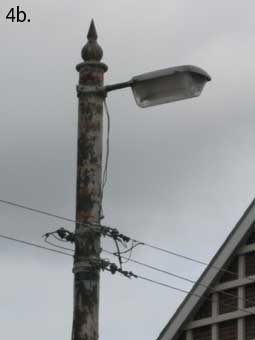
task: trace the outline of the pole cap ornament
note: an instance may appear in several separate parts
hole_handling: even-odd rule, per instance
[[[84,61],[86,62],[95,61],[93,62],[98,61],[98,62],[102,59],[103,55],[103,51],[101,47],[97,42],[97,34],[93,18],[91,22],[87,36],[88,40],[87,44],[84,46],[81,52],[81,55]]]

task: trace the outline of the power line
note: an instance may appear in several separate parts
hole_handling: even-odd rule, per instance
[[[121,255],[122,258],[129,261],[130,262],[134,263],[139,265],[153,270],[156,271],[172,276],[182,280],[184,280],[191,283],[195,283],[197,282],[193,280],[183,276],[178,275],[160,268],[153,266],[149,264],[144,263],[137,260],[132,259],[125,256]],[[116,256],[116,254],[107,250],[103,249],[104,252],[108,254]],[[204,287],[208,288],[207,286]]]
[[[134,263],[139,265],[150,269],[179,279],[193,284],[196,284],[197,281],[191,279],[187,277],[179,275],[175,273],[167,271],[168,270],[161,269],[155,266],[138,261],[125,256],[120,255],[121,258],[129,261],[130,262]],[[230,293],[225,290],[221,291],[220,292],[220,293],[226,296],[232,297],[245,302],[249,302],[254,303],[252,300],[240,297],[237,295]],[[215,288],[199,283],[197,284],[202,287],[203,287],[212,291],[213,292],[218,292]],[[116,254],[106,250],[103,250],[105,253],[117,256]],[[254,313],[251,314],[255,315]]]
[[[194,258],[192,258],[182,254],[168,250],[154,245],[148,244],[150,243],[143,242],[143,245],[156,250],[172,255],[178,257],[203,265],[207,266],[208,264],[208,263],[198,260]]]
[[[79,224],[87,227],[90,228],[94,226],[102,227],[103,228],[104,226],[99,224],[93,223],[86,223],[80,222],[74,219],[69,218],[58,215],[42,210],[34,208],[14,202],[1,199],[0,198],[0,203],[24,209],[28,211],[29,211],[40,214],[55,218],[61,220],[65,221]]]
[[[50,213],[46,211],[34,208],[31,208],[31,207],[16,203],[16,202],[9,201],[0,199],[0,202],[5,204],[20,208],[30,211],[40,214],[55,218],[66,221],[75,223],[77,222],[73,219],[68,218],[64,217],[51,213]]]
[[[0,198],[0,203],[1,203],[16,207],[37,213],[65,221],[75,223],[83,224],[87,226],[90,226],[87,224],[85,224],[78,221],[77,220],[65,217],[55,214],[48,212],[47,211],[35,208],[32,208],[28,206],[14,202],[1,199]],[[155,246],[145,242],[138,241],[134,239],[131,239],[135,242],[139,242],[140,244],[151,248],[163,252],[194,262],[203,265],[208,265],[208,263],[200,261],[195,259],[176,252],[171,251],[166,249]]]
[[[193,293],[191,292],[193,291],[187,291],[183,289],[175,287],[165,283],[142,276],[136,274],[136,277],[145,281],[168,288],[174,290],[184,293],[185,293],[192,296],[196,296],[196,297],[211,301],[213,303],[215,302],[210,298],[200,295]],[[235,309],[235,310],[244,312],[250,315],[255,315],[253,312],[242,308],[239,308]],[[227,303],[223,302],[222,305],[234,307],[232,306],[234,305]]]
[[[60,251],[50,248],[34,243],[11,237],[1,234],[0,233],[0,238],[6,239],[12,241],[25,245],[34,247],[53,252],[73,257],[71,254]],[[181,292],[186,293],[188,294],[189,292],[185,290],[157,281],[141,276],[137,276],[138,278],[164,286]],[[110,254],[113,254],[109,252],[104,250],[106,252]]]
[[[68,253],[65,253],[65,252],[54,249],[39,245],[39,244],[34,243],[18,239],[1,234],[0,233],[0,238],[6,239],[12,241],[23,244],[25,245],[34,247],[39,248],[43,250],[51,251],[52,252],[73,257],[74,256]]]
[[[203,297],[203,296],[196,294],[194,294],[189,291],[179,288],[176,287],[159,281],[139,275],[136,274],[137,278],[153,283],[157,285],[158,285],[178,291],[183,293],[192,295],[197,297],[211,300],[211,299]]]
[[[208,266],[209,264],[209,263],[201,261],[191,257],[184,255],[180,253],[174,252],[170,250],[166,249],[156,246],[152,245],[148,243],[139,241],[134,239],[130,239],[136,242],[139,242],[140,244],[159,251],[187,260],[195,263],[200,264],[204,266]],[[216,267],[218,266],[211,265],[211,268],[215,269],[222,272],[234,275],[237,275],[237,273],[224,268]],[[253,282],[254,284],[255,280],[255,279],[251,278],[252,277],[247,277],[247,280]]]
[[[45,250],[73,257],[73,255],[57,250],[43,246],[30,242],[18,239],[4,235],[0,234],[1,238],[13,241],[30,246],[36,247]],[[195,283],[196,282],[190,279],[158,268],[151,265],[146,264],[136,260],[130,259],[129,260],[129,261],[143,266],[169,275],[189,282],[191,283]],[[189,294],[190,292],[170,285],[168,284],[157,281],[138,275],[136,275],[138,278],[166,287],[185,293]],[[228,295],[233,297],[237,297],[234,295],[229,293],[223,292],[222,291],[223,294]],[[113,255],[115,254],[106,250],[103,250],[104,252]],[[202,285],[206,288],[212,289],[206,285]],[[72,249],[62,247],[62,248],[67,250],[71,250]],[[54,246],[61,247],[51,243],[49,243]],[[124,256],[120,256],[123,257],[121,258],[128,259],[128,258]],[[192,294],[197,296],[198,297],[203,297],[195,294]],[[246,299],[245,299],[245,301],[250,301]],[[250,314],[254,315],[254,312]],[[243,309],[238,309],[241,310]]]
[[[37,213],[52,217],[62,220],[74,223],[78,223],[85,226],[89,227],[96,226],[103,228],[106,228],[113,229],[99,224],[89,224],[80,222],[74,219],[64,217],[59,215],[53,214],[43,210],[33,208],[14,202],[0,199],[0,203],[2,203],[13,206]],[[170,250],[159,247],[145,242],[139,241],[135,239],[129,239],[135,242],[137,242],[144,246],[146,246],[152,249],[159,251],[190,261],[204,266],[208,266],[208,263],[196,259],[185,255],[180,253],[175,252]],[[211,268],[227,273],[236,275],[236,273],[226,269],[215,266],[211,266]],[[247,277],[247,281],[248,280],[252,282],[255,282],[255,280],[251,278]]]
[[[1,199],[0,198],[0,202],[9,205],[16,207],[17,207],[30,211],[52,217],[69,222],[83,224],[87,226],[89,226],[88,224],[82,223],[74,219],[68,218],[58,215],[42,210],[34,208],[14,202]],[[206,266],[209,264],[207,263],[188,256],[166,249],[144,242],[138,241],[134,239],[131,239],[135,242],[139,242],[140,244],[159,251],[187,260]],[[225,269],[220,268],[213,266],[213,268],[234,274],[236,273],[229,271]]]
[[[66,247],[61,246],[49,241],[46,237],[44,240],[44,241],[50,245],[61,249],[70,251],[74,252],[74,249],[73,249]]]
[[[180,288],[155,280],[154,280],[150,278],[135,274],[135,278],[136,277],[142,280],[168,288],[174,290],[184,293],[188,294],[201,298],[209,300],[213,303],[212,299],[196,294]],[[6,239],[12,241],[25,245],[34,247],[60,254],[73,257],[73,255],[57,250],[50,248],[34,243],[18,239],[1,234],[0,233],[0,238]],[[244,309],[238,308],[237,309],[237,310],[247,312],[245,313],[253,315],[255,314],[250,311],[248,311]],[[113,253],[104,250],[105,252],[113,255]],[[228,305],[229,306],[231,304],[224,303],[224,305]],[[151,268],[154,266],[147,265],[145,266],[150,266]],[[132,260],[133,263],[136,260]],[[140,263],[137,260],[136,263]],[[178,276],[174,274],[177,278]],[[180,275],[179,278],[181,278]]]
[[[209,297],[205,295],[200,295],[192,292],[192,290],[190,291],[170,285],[166,283],[142,276],[132,272],[124,271],[120,268],[116,268],[118,267],[113,263],[109,263],[107,264],[114,268],[112,269],[114,270],[108,269],[105,267],[103,268],[113,273],[114,275],[117,271],[119,272],[125,276],[129,278],[135,277],[136,278],[158,285],[174,290],[193,296],[195,296],[202,299],[210,301],[212,304],[215,303],[212,298]],[[255,315],[252,311],[246,309],[240,308],[236,307],[238,308],[233,309],[236,311],[236,310],[244,312],[247,314],[251,315]],[[221,304],[225,306],[229,306],[233,307],[233,304],[225,302],[220,302]],[[233,296],[236,297],[238,296]]]
[[[103,260],[103,265],[102,269],[107,270],[114,274],[118,272],[129,278],[133,278],[132,277],[144,280],[145,281],[158,285],[174,290],[193,296],[195,296],[202,299],[210,301],[212,304],[215,303],[210,297],[204,295],[200,295],[192,292],[192,290],[190,291],[170,285],[169,284],[146,277],[137,274],[132,272],[127,271],[123,271],[122,268],[117,268],[116,264],[106,261]],[[255,315],[252,311],[237,307],[235,310],[238,310],[250,315]],[[229,306],[233,307],[232,303],[222,302],[220,303],[225,306]],[[110,268],[106,267],[110,266]]]

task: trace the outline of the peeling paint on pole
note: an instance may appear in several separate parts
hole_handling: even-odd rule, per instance
[[[101,204],[102,196],[101,189],[102,167],[102,154],[103,106],[103,95],[96,90],[103,87],[104,74],[107,70],[107,66],[100,62],[103,55],[102,49],[97,42],[97,35],[93,19],[87,36],[89,40],[82,50],[82,57],[84,61],[76,67],[79,74],[79,84],[77,88],[79,101],[78,134],[77,180],[76,197],[76,220],[82,223],[100,223]],[[100,234],[92,228],[89,229],[77,223],[76,228],[75,256],[74,261],[74,312],[72,336],[72,340],[98,340],[99,287],[99,270],[92,262],[100,258]]]

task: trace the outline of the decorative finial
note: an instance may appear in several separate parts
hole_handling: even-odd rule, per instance
[[[92,19],[90,25],[88,32],[87,37],[89,41],[97,40],[97,36],[98,38],[95,25],[94,20],[95,19]]]
[[[83,48],[81,52],[82,57],[85,62],[88,61],[97,61],[99,62],[102,58],[103,54],[103,50],[102,49],[97,42],[97,34],[94,22],[94,21],[92,18],[87,36],[88,40],[87,44],[83,47]]]

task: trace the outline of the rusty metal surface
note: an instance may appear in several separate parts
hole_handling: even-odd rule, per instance
[[[78,92],[79,103],[78,122],[78,146],[77,169],[76,208],[76,220],[83,223],[100,223],[101,202],[102,153],[103,95],[95,91],[86,91],[86,88],[94,88],[103,86],[104,73],[107,69],[106,65],[100,62],[102,55],[102,50],[96,42],[97,36],[94,24],[92,21],[88,35],[88,42],[82,50],[82,55],[85,61],[77,66],[79,74],[79,86],[84,89]],[[99,299],[99,269],[94,264],[100,257],[100,234],[93,227],[86,232],[84,225],[76,224],[76,233],[74,265],[73,271],[74,273],[74,314],[72,336],[72,340],[94,340],[98,339],[98,321]]]

